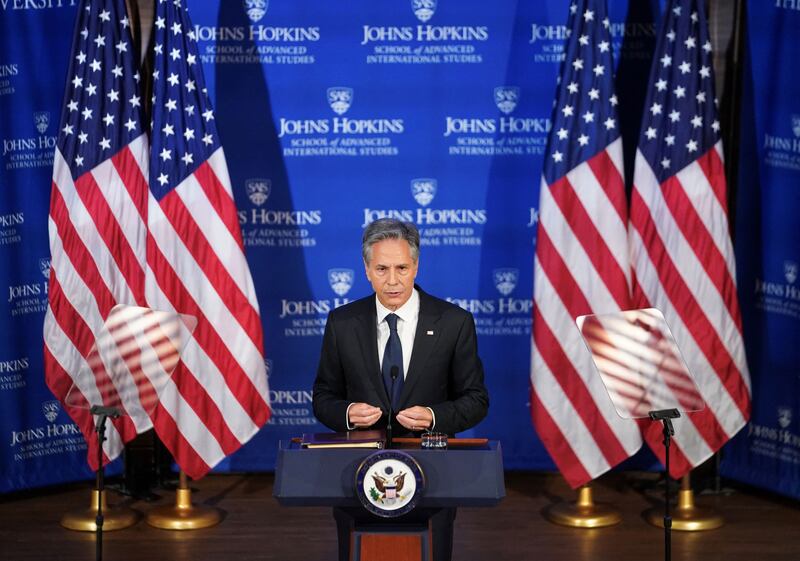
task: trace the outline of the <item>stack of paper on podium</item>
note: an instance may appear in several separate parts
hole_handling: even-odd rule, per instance
[[[355,431],[340,433],[326,433],[304,434],[302,438],[301,445],[307,448],[368,448],[379,449],[385,447],[385,432],[377,430],[365,430],[363,431]]]

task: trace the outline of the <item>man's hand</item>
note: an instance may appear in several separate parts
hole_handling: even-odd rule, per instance
[[[397,421],[404,427],[412,431],[421,431],[430,428],[433,420],[431,412],[428,408],[420,406],[413,406],[397,413]]]
[[[348,416],[348,420],[350,425],[357,428],[366,428],[371,426],[377,422],[383,414],[381,409],[365,403],[355,403],[349,407]]]

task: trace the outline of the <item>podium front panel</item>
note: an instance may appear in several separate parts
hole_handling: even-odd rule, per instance
[[[363,460],[377,451],[371,449],[349,448],[331,449],[305,449],[294,443],[282,441],[278,453],[275,482],[273,494],[280,504],[286,506],[335,506],[340,507],[361,506],[354,492],[356,472]],[[486,447],[477,449],[457,448],[442,450],[402,449],[416,460],[422,469],[425,479],[425,490],[418,507],[495,506],[505,495],[501,447],[499,442],[491,440]]]

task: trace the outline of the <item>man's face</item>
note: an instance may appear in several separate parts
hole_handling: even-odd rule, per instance
[[[403,305],[411,296],[418,267],[418,263],[412,260],[410,246],[404,239],[386,239],[373,244],[371,248],[371,261],[365,264],[366,274],[381,304],[393,311]]]

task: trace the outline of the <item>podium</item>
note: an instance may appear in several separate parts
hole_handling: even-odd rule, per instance
[[[424,485],[414,509],[407,514],[396,518],[382,518],[367,511],[357,496],[356,490],[358,469],[373,455],[382,453],[363,448],[306,449],[291,441],[280,441],[276,468],[273,495],[282,506],[332,506],[339,530],[339,561],[405,560],[435,561],[433,528],[451,527],[456,507],[489,507],[497,505],[505,495],[502,455],[499,441],[489,441],[483,446],[459,447],[457,439],[451,439],[451,447],[445,450],[421,449],[412,445],[391,449],[407,454],[416,461],[423,475]]]

